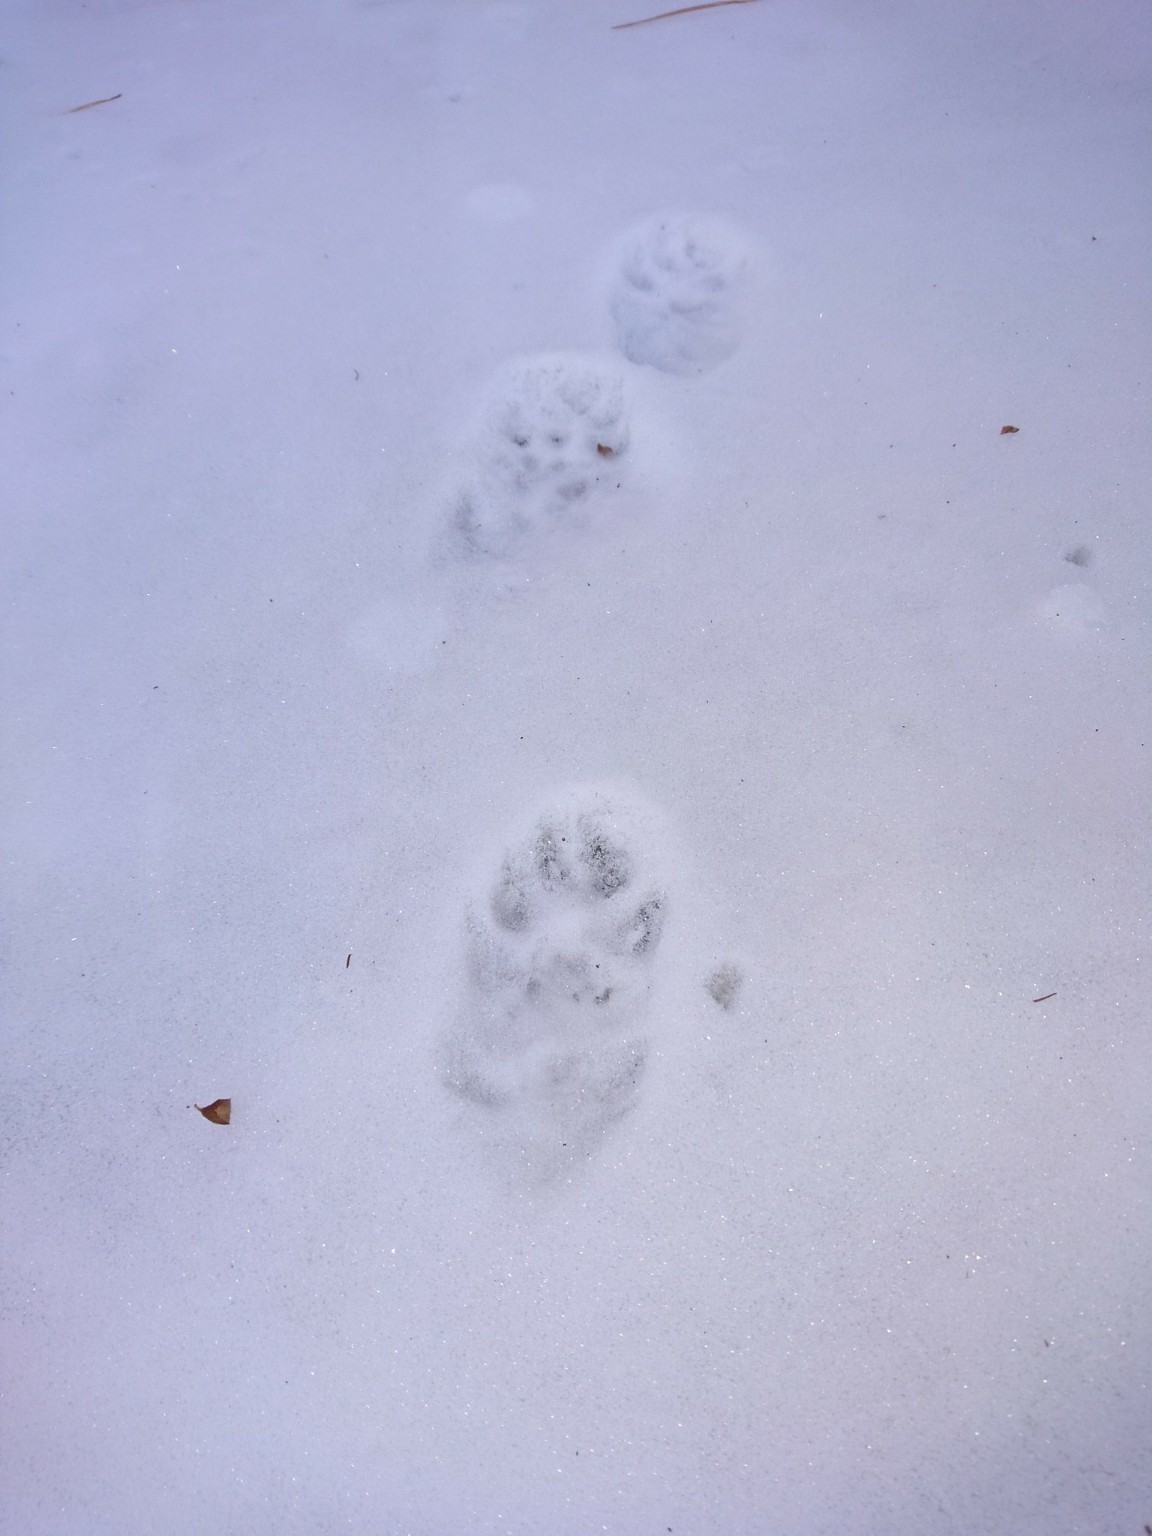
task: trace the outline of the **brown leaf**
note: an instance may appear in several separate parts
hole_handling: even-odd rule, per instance
[[[221,1098],[206,1106],[194,1105],[204,1117],[215,1124],[226,1125],[230,1124],[231,1108],[231,1098]]]
[[[1020,431],[1019,427],[1012,425],[1004,425],[1000,430],[1000,435],[1015,434]]]
[[[610,458],[614,456],[614,450],[611,446],[597,442],[596,448],[598,455],[604,458]]]

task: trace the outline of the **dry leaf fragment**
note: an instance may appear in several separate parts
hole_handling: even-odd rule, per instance
[[[69,115],[80,112],[121,99],[123,93],[118,93],[107,98],[102,98],[87,102],[71,109],[66,109],[65,115]]]
[[[1000,435],[1015,434],[1020,431],[1019,427],[1012,425],[1004,425],[1000,430]]]
[[[226,1125],[230,1124],[231,1108],[231,1098],[221,1098],[206,1106],[193,1106],[207,1119],[215,1124]]]
[[[610,458],[614,456],[614,450],[611,446],[597,442],[596,449],[599,456],[606,458]]]
[[[637,20],[612,26],[610,30],[621,30],[684,14],[736,4],[751,3],[751,0],[709,0],[705,3],[691,5]]]

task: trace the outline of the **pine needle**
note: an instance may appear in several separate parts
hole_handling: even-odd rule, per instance
[[[684,14],[738,4],[752,3],[752,0],[705,0],[705,3],[688,6],[634,21],[613,25],[610,30],[621,30]]]
[[[116,95],[87,102],[79,106],[70,109],[66,109],[65,115],[69,115],[80,112],[121,99],[123,93],[117,93]]]

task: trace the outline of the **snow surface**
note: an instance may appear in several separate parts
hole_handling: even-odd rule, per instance
[[[3,54],[5,931],[0,1526],[6,1536],[387,1535],[674,1536],[1136,1536],[1152,1522],[1148,908],[1149,97],[1152,25],[1142,0],[951,6],[764,0],[613,32],[645,8],[599,0],[7,0]],[[189,1108],[228,1095],[228,1128]]]

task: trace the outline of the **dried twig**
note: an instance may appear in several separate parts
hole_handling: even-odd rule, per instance
[[[1055,991],[1033,999],[1033,1003],[1039,1003],[1048,1000],[1056,995]]]
[[[117,93],[116,95],[87,102],[71,109],[67,109],[64,115],[69,115],[80,112],[121,99],[123,93]]]
[[[732,5],[749,3],[753,0],[706,0],[706,3],[695,4],[634,21],[613,25],[610,30],[621,30],[684,14]]]

